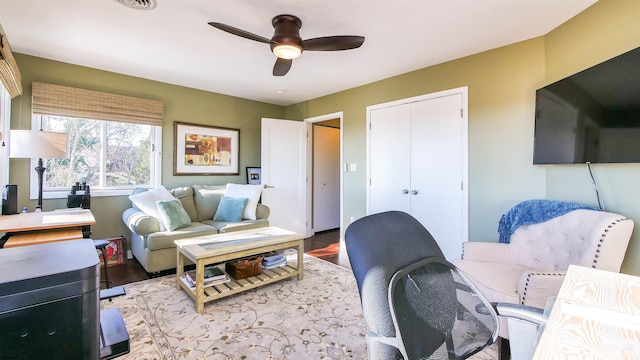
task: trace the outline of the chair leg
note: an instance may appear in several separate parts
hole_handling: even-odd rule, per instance
[[[498,360],[509,360],[511,356],[510,353],[510,347],[509,340],[501,337],[498,337]]]
[[[107,254],[106,249],[105,247],[101,247],[100,250],[102,252],[104,265],[104,270],[106,286],[107,289],[111,288],[112,284],[109,280],[108,273]]]

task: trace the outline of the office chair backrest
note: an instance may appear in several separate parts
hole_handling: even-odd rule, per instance
[[[436,242],[426,229],[414,218],[403,212],[391,211],[365,217],[351,224],[345,232],[345,243],[360,295],[367,332],[369,355],[371,359],[386,359],[413,358],[419,354],[431,354],[449,338],[456,318],[475,311],[475,302],[470,306],[459,304],[458,294],[462,288],[465,298],[469,296],[484,299],[468,292],[476,289],[472,286],[464,286],[466,278],[460,276],[455,268],[446,261]],[[484,327],[495,330],[497,323],[489,319]],[[495,312],[491,308],[485,309],[491,316],[495,317]],[[445,355],[450,347],[448,343],[445,347]],[[425,295],[419,298],[418,293]]]
[[[497,337],[497,316],[491,305],[471,286],[469,281],[451,264],[441,258],[433,257],[421,260],[397,272],[391,280],[389,291],[389,302],[394,323],[397,330],[398,346],[405,359],[464,359],[478,352],[495,341]]]

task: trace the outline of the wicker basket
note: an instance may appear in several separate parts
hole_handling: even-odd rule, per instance
[[[236,280],[243,279],[248,277],[262,274],[262,269],[261,264],[263,259],[262,256],[256,256],[252,257],[228,262],[225,264],[225,268],[226,272]]]

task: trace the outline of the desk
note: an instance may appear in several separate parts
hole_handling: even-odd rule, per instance
[[[568,270],[558,295],[555,301],[534,355],[533,360],[574,358],[579,359],[640,359],[640,278],[633,276],[571,265]]]
[[[0,216],[0,232],[7,233],[3,239],[9,238],[3,247],[11,247],[66,240],[82,238],[82,228],[88,226],[96,224],[95,218],[89,209],[65,209],[56,211],[25,213]]]

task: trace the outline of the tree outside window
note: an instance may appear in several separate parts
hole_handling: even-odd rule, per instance
[[[154,167],[152,152],[154,141],[154,126],[121,122],[96,120],[42,115],[41,120],[43,130],[69,133],[69,159],[46,159],[45,190],[67,189],[76,182],[85,183],[93,190],[124,189],[145,186],[152,186]]]

